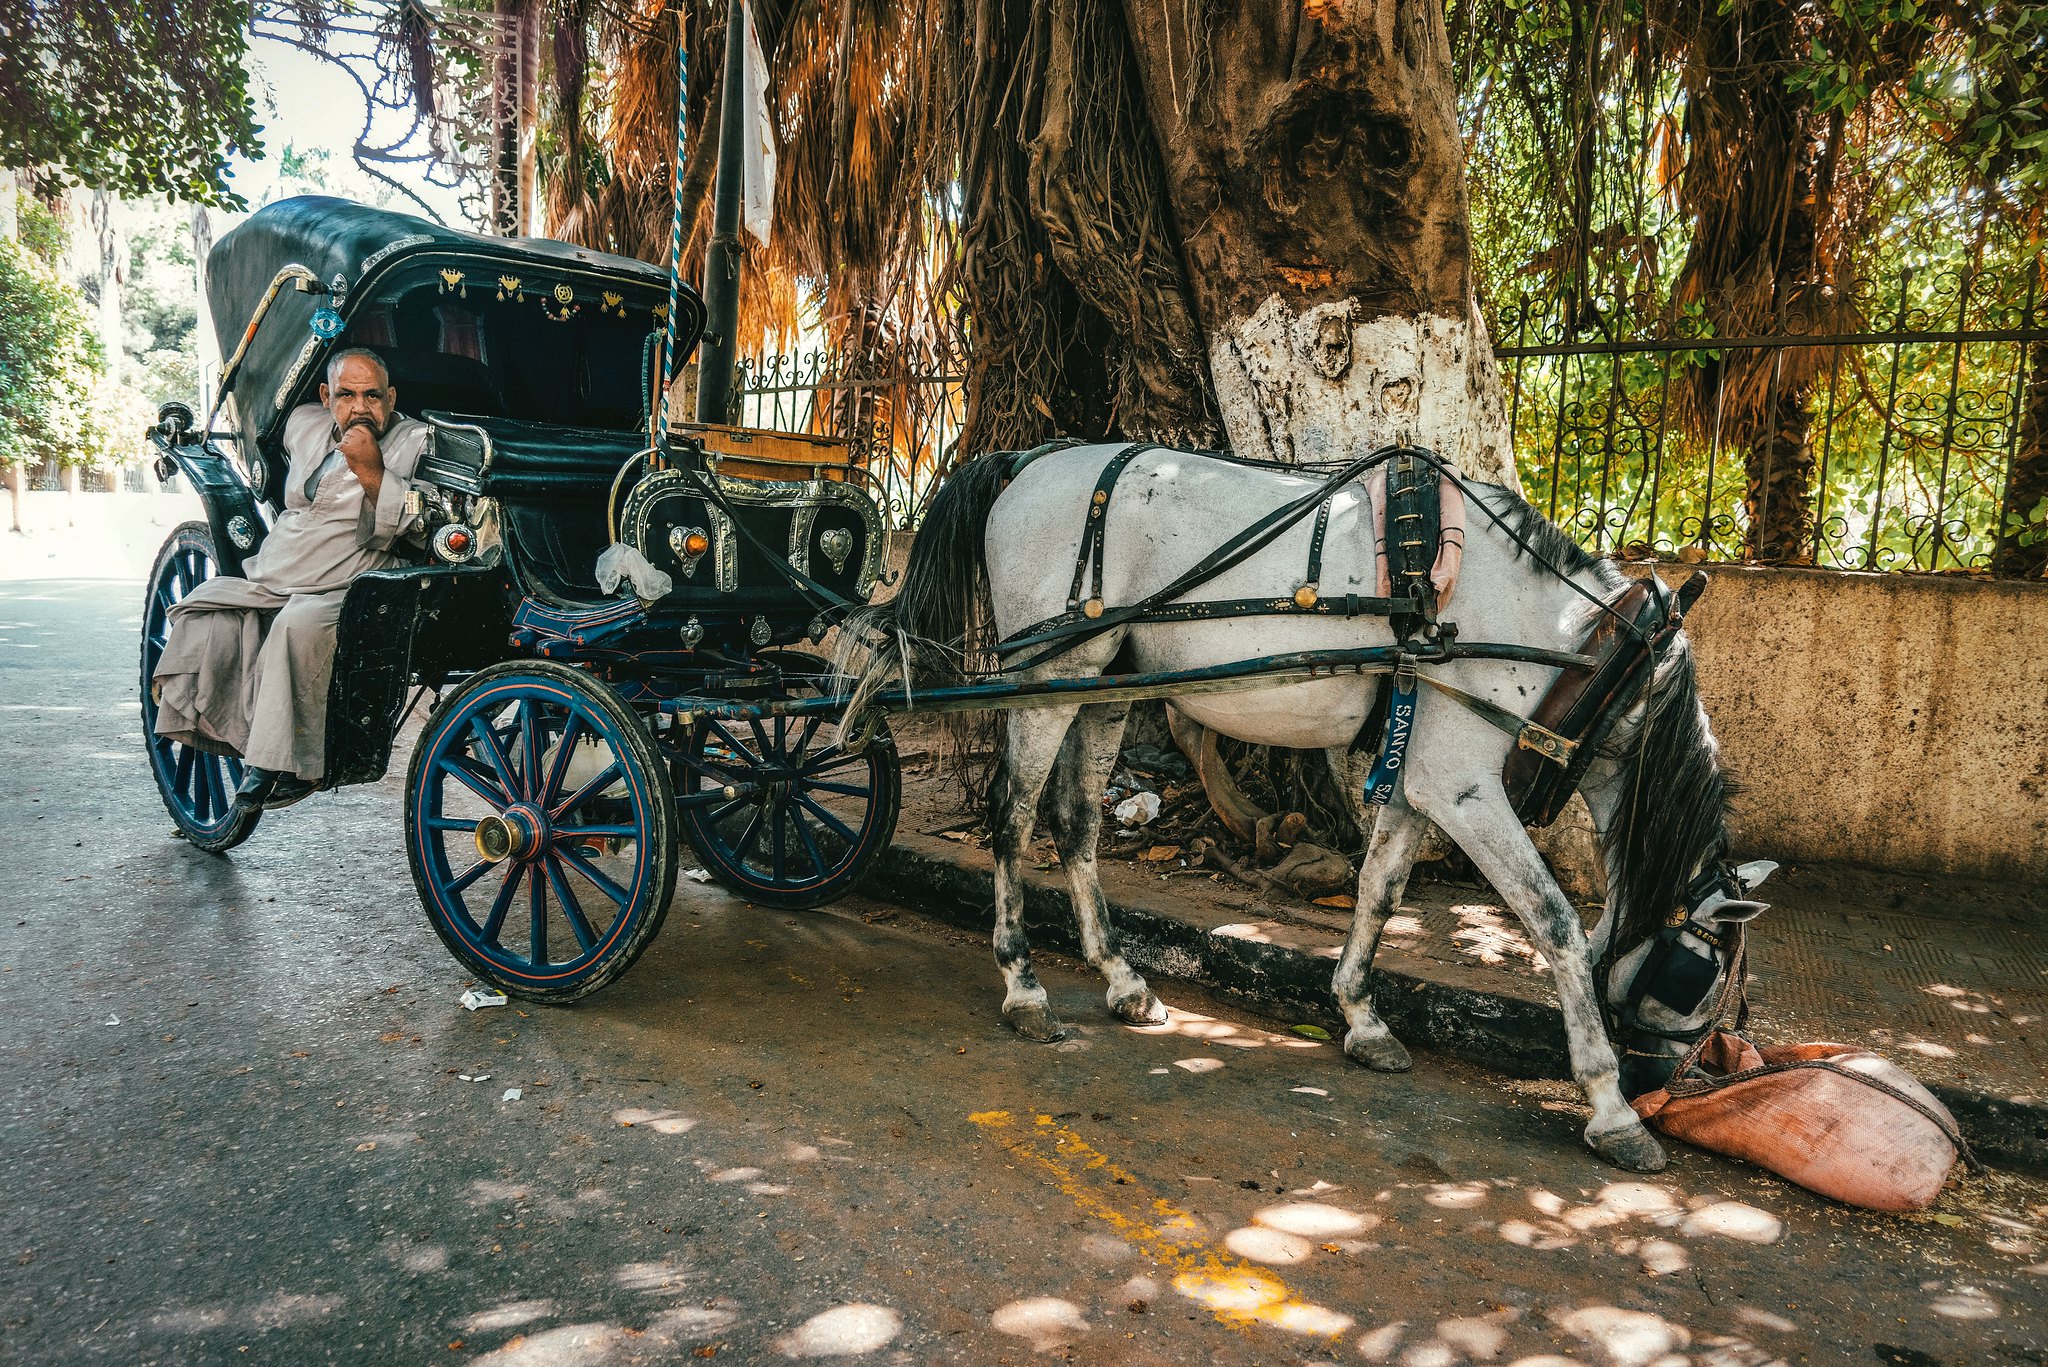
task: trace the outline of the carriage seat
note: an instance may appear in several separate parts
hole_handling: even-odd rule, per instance
[[[422,415],[435,427],[435,439],[420,465],[421,477],[443,486],[498,499],[516,575],[551,599],[567,602],[594,602],[606,599],[595,581],[595,561],[610,542],[604,505],[621,467],[647,446],[639,431],[585,428],[491,416],[428,411]]]

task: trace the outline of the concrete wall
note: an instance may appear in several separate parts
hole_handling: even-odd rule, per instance
[[[1705,702],[1729,770],[1746,786],[1734,809],[1739,854],[2048,882],[2048,584],[2005,583],[1960,577],[1709,566],[1710,586],[1688,622]],[[1691,571],[1677,565],[1659,570],[1674,585]]]

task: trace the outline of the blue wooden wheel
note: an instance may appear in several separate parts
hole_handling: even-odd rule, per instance
[[[645,721],[608,686],[575,668],[545,661],[512,661],[481,671],[435,709],[413,754],[406,795],[406,840],[415,881],[430,921],[451,952],[479,977],[506,992],[532,1000],[563,1003],[596,992],[628,969],[659,929],[675,885],[675,797]]]
[[[193,521],[177,527],[160,550],[147,583],[140,657],[140,689],[142,729],[158,791],[180,834],[196,847],[219,854],[245,841],[259,822],[261,809],[235,807],[233,799],[243,773],[241,761],[156,736],[157,707],[152,688],[153,675],[170,637],[169,610],[219,570],[208,525]]]
[[[837,716],[813,715],[744,721],[698,720],[673,755],[681,821],[707,871],[723,886],[758,905],[807,909],[849,893],[893,836],[900,803],[900,769],[894,744],[885,723],[859,748],[848,748]],[[828,670],[823,661],[794,652],[775,652],[785,667],[785,695],[801,697],[818,691]]]

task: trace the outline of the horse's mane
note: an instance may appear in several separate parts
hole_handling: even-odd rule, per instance
[[[1644,715],[1613,742],[1620,765],[1618,813],[1603,842],[1610,902],[1618,916],[1610,944],[1624,952],[1651,933],[1680,901],[1696,869],[1724,841],[1727,806],[1737,787],[1720,769],[1718,749],[1699,698],[1693,655],[1682,633],[1659,654]],[[1478,485],[1514,540],[1516,557],[1527,551],[1566,575],[1590,574],[1605,600],[1629,582],[1612,560],[1594,556],[1516,493],[1498,486]],[[1588,603],[1581,630],[1589,630],[1598,610]]]

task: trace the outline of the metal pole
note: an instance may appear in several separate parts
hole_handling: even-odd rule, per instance
[[[699,350],[697,420],[720,425],[728,421],[735,357],[735,341],[742,248],[739,233],[742,187],[742,158],[745,132],[744,55],[746,14],[743,0],[731,0],[727,22],[724,81],[720,115],[719,151],[715,186],[713,235],[707,255],[705,295],[707,317],[705,334]]]

